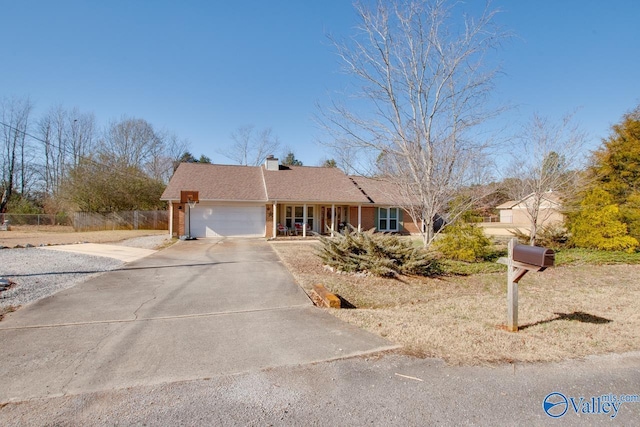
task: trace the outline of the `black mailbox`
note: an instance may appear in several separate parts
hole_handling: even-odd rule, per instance
[[[513,260],[522,263],[543,267],[550,267],[554,266],[555,254],[553,250],[541,247],[525,245],[515,245],[513,249]]]

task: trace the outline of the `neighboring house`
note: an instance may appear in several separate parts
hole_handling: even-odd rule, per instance
[[[169,202],[169,230],[172,235],[178,236],[186,234],[188,229],[193,237],[239,236],[270,237],[276,236],[285,227],[306,236],[307,231],[326,234],[339,230],[347,223],[361,230],[376,229],[380,231],[407,233],[418,233],[409,214],[394,205],[389,195],[392,190],[389,184],[368,178],[347,176],[338,168],[292,166],[280,166],[278,160],[270,156],[263,166],[245,166],[185,163],[180,164],[160,199]],[[189,205],[180,202],[181,191],[199,191],[199,203],[189,212]]]
[[[509,201],[497,206],[500,217],[500,223],[506,223],[520,225],[529,225],[531,221],[527,208],[533,200],[533,193],[518,201]],[[557,193],[550,191],[544,194],[538,218],[538,224],[544,223],[546,225],[554,223],[562,223],[564,220],[564,216],[561,212],[561,199]]]

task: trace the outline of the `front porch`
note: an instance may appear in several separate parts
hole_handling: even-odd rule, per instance
[[[326,203],[316,204],[300,202],[275,202],[267,208],[267,237],[290,236],[297,236],[306,237],[316,234],[333,235],[341,230],[349,224],[359,231],[375,227],[375,210],[374,206],[350,205],[334,203],[330,204]]]

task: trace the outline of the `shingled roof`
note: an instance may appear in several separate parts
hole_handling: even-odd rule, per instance
[[[162,195],[160,200],[180,200],[180,190],[188,190],[199,191],[199,200],[218,201],[268,201],[260,167],[229,165],[221,165],[190,163],[181,163],[174,174]]]
[[[188,163],[181,163],[174,174],[161,197],[162,200],[180,200],[180,190],[198,191],[200,201],[245,201],[249,202],[290,201],[317,203],[351,203],[393,205],[393,185],[383,181],[362,177],[350,177],[337,168],[296,166],[280,166],[278,170],[268,170],[262,166],[246,166]]]
[[[527,201],[533,197],[535,193],[531,193],[520,200],[511,200],[504,203],[495,208],[501,210],[504,209],[511,209],[521,204],[526,204]],[[551,204],[560,205],[562,204],[562,200],[560,194],[557,192],[552,191],[548,191],[541,195],[541,199],[550,202]]]
[[[352,176],[351,179],[358,188],[367,195],[371,203],[372,202],[381,205],[394,205],[398,203],[397,197],[398,191],[397,187],[392,183],[378,179],[369,178],[361,176]]]
[[[364,195],[342,171],[336,168],[294,166],[282,167],[276,171],[263,169],[264,178],[269,200],[288,201],[294,201],[352,203],[370,203],[369,199]]]

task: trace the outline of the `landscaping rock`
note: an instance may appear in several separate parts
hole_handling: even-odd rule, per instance
[[[335,295],[331,293],[321,284],[314,284],[311,293],[312,293],[311,298],[317,306],[322,306],[332,308],[341,308],[341,302],[339,298]]]
[[[0,279],[0,291],[4,291],[8,289],[12,286],[13,282],[12,282],[7,279]]]

